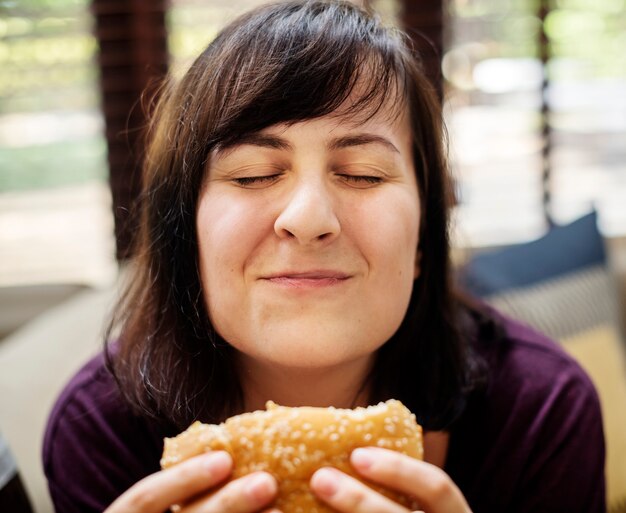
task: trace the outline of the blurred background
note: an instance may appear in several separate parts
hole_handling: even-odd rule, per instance
[[[45,284],[52,298],[74,292],[69,286],[108,286],[117,277],[115,222],[120,246],[117,256],[126,254],[128,240],[121,226],[137,183],[136,171],[141,159],[137,141],[144,117],[139,92],[158,81],[169,67],[180,73],[228,20],[261,1],[237,0],[228,3],[206,0],[103,2],[84,0],[0,0],[0,286],[20,296],[21,289]],[[455,242],[458,247],[499,246],[537,238],[553,223],[566,223],[595,207],[599,211],[601,231],[611,239],[626,234],[626,20],[624,0],[372,0],[368,3],[390,22],[416,30],[435,42],[425,48],[427,58],[442,62],[433,77],[444,93],[452,161],[459,199],[455,222]],[[13,311],[11,300],[0,315],[0,334],[9,332],[23,317]]]
[[[50,511],[38,462],[39,441],[17,436],[23,421],[9,414],[32,400],[30,421],[39,437],[53,395],[81,361],[98,349],[104,315],[113,300],[134,227],[127,214],[138,186],[141,161],[141,132],[149,106],[142,98],[142,91],[152,91],[168,69],[179,75],[226,23],[261,0],[0,0],[0,377],[0,431],[5,431],[38,512]],[[567,224],[593,210],[598,212],[597,224],[615,270],[626,269],[626,17],[626,0],[370,0],[368,4],[387,21],[407,29],[424,54],[425,65],[443,97],[450,142],[450,156],[458,197],[453,226],[455,248],[464,255],[535,241],[550,232],[551,227]],[[13,363],[30,362],[27,369]]]

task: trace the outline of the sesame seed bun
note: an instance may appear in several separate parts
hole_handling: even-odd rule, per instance
[[[346,409],[303,407],[296,408],[282,407],[268,401],[265,411],[257,411],[232,417],[219,425],[209,425],[196,422],[175,438],[166,438],[160,466],[165,469],[189,458],[213,450],[224,450],[232,455],[235,465],[231,480],[256,471],[267,471],[277,479],[279,490],[278,498],[273,505],[284,513],[332,513],[331,509],[319,502],[310,491],[309,482],[314,472],[322,467],[331,466],[363,481],[354,471],[349,461],[350,454],[355,448],[373,446],[393,450],[418,459],[423,459],[422,429],[416,422],[415,416],[398,400],[391,400],[366,408]],[[408,508],[416,508],[409,497],[369,484],[367,485]]]

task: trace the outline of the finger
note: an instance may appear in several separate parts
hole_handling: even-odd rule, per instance
[[[423,461],[417,460],[393,451],[379,448],[370,447],[357,449],[351,453],[351,462],[354,468],[365,477],[386,487],[414,496],[428,513],[470,513],[471,511],[462,493],[447,474],[439,468]]]
[[[313,474],[310,484],[312,491],[323,501],[339,512],[352,513],[379,512],[390,513],[409,513],[407,509],[371,489],[359,481],[333,468],[327,467],[319,470]]]
[[[184,502],[197,494],[218,484],[229,476],[233,463],[229,454],[223,451],[216,451],[192,458],[166,470],[158,472],[147,477],[137,483],[121,496],[107,509],[106,513],[161,513],[169,508],[172,504]]]
[[[210,496],[199,499],[183,508],[182,513],[250,513],[258,511],[269,504],[275,497],[278,491],[278,486],[276,480],[271,474],[264,472],[256,472],[232,481]]]

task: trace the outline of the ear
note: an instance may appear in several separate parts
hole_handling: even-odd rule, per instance
[[[420,266],[422,254],[422,252],[418,250],[416,253],[415,259],[414,272],[414,279],[416,279],[419,277],[421,270]]]

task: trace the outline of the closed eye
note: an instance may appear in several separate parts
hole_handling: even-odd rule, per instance
[[[365,187],[382,183],[383,179],[381,177],[368,175],[339,174],[339,177],[350,185],[359,186]]]
[[[281,175],[279,174],[274,174],[272,175],[265,175],[259,176],[243,177],[233,178],[233,182],[242,187],[246,188],[250,188],[261,187],[266,185],[270,185],[279,179]]]

